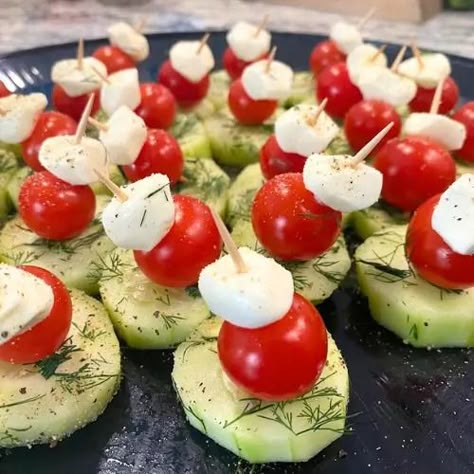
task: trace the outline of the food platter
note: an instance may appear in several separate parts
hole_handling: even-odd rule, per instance
[[[187,424],[171,384],[172,353],[167,351],[141,352],[123,348],[124,377],[120,391],[100,419],[53,448],[44,447],[0,451],[0,474],[8,474],[28,472],[45,473],[146,473],[309,472],[341,473],[382,472],[450,472],[462,474],[472,472],[474,454],[472,404],[474,397],[474,373],[472,369],[472,350],[414,350],[380,327],[370,318],[366,301],[359,295],[352,274],[321,308],[328,329],[333,335],[347,362],[351,379],[350,432],[307,463],[286,465],[250,466],[207,439]],[[0,73],[12,79],[23,92],[42,91],[49,95],[52,86],[49,76],[52,64],[60,58],[74,56],[76,44],[70,44],[14,53],[0,61]],[[278,48],[279,58],[299,70],[307,69],[307,59],[312,48],[322,38],[318,36],[274,33],[274,41]],[[153,35],[149,36],[152,55],[140,67],[141,80],[154,80],[158,66],[164,60],[171,45],[180,38],[199,38],[203,33]],[[450,56],[453,72],[464,98],[474,99],[473,81],[474,63],[466,59]],[[217,59],[221,57],[225,46],[225,33],[212,33],[210,44]],[[101,41],[86,42],[86,51],[92,51]],[[387,48],[388,56],[394,57],[398,47],[394,45]]]

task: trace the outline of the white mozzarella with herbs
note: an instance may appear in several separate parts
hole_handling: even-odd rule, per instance
[[[403,127],[403,133],[406,135],[417,135],[430,138],[444,146],[448,150],[456,150],[462,147],[466,137],[466,128],[463,124],[444,115],[425,113],[411,113],[405,121]]]
[[[286,98],[291,92],[293,81],[293,70],[287,65],[279,61],[272,61],[268,69],[268,60],[260,60],[246,67],[244,70],[241,78],[243,87],[247,94],[254,100],[281,100]]]
[[[382,52],[378,55],[378,48],[370,44],[362,44],[358,46],[348,55],[346,63],[350,79],[353,84],[358,85],[361,73],[369,68],[375,67],[380,68],[387,68],[387,56]]]
[[[339,50],[346,54],[350,54],[357,46],[363,44],[363,40],[362,36],[357,28],[353,25],[343,22],[337,22],[331,26],[329,35],[330,39],[334,42]]]
[[[398,68],[398,73],[410,78],[414,80],[419,85],[424,88],[431,89],[436,87],[440,81],[448,77],[451,73],[451,66],[449,60],[446,55],[439,53],[421,55],[422,63],[421,67],[420,64],[416,57],[409,58],[401,63]]]
[[[0,345],[8,341],[18,335],[30,329],[48,316],[54,304],[54,295],[50,286],[41,279],[32,274],[21,269],[10,265],[0,264]]]
[[[354,164],[352,157],[347,155],[330,155],[314,154],[307,159],[303,171],[303,179],[306,189],[313,193],[316,199],[331,208],[343,212],[351,212],[367,208],[378,201],[382,189],[383,177],[378,170],[364,163]]]
[[[47,99],[45,95],[41,93],[33,93],[25,95],[12,94],[6,97],[0,99],[0,141],[12,144],[18,144],[29,138],[35,126],[40,114],[43,112],[47,105]]]
[[[147,138],[147,128],[142,118],[136,114],[126,106],[120,106],[110,117],[107,123],[107,130],[100,130],[99,137],[106,149],[109,160],[118,165],[130,165],[136,160]]]
[[[213,53],[207,44],[200,47],[200,41],[179,41],[173,45],[170,51],[169,56],[172,67],[176,71],[191,82],[196,83],[202,80],[213,68],[215,64]]]
[[[395,107],[406,105],[415,97],[417,90],[416,82],[406,77],[401,76],[384,67],[369,67],[361,71],[358,77],[358,86],[365,100],[375,99],[384,101]]]
[[[75,142],[75,137],[71,135],[65,136],[57,136],[46,139],[41,146],[39,152],[39,160],[43,167],[58,178],[73,185],[86,185],[96,182],[98,178],[95,170],[104,175],[108,175],[108,163],[106,150],[104,145],[98,140],[83,136],[79,144]]]
[[[100,91],[101,105],[106,114],[110,116],[121,106],[126,106],[133,110],[141,103],[141,97],[138,71],[135,67],[116,72],[108,76],[108,82],[104,82]]]
[[[67,95],[71,97],[75,97],[89,93],[98,90],[102,84],[102,80],[100,76],[107,77],[107,71],[106,66],[100,61],[92,57],[85,57],[83,60],[83,67],[79,68],[77,59],[71,59],[61,60],[55,63],[52,69],[51,76],[52,81],[62,87]],[[95,72],[98,71],[100,75]]]
[[[117,198],[113,198],[103,211],[102,220],[105,232],[115,245],[119,247],[136,250],[149,251],[155,247],[166,235],[174,224],[175,212],[175,207],[170,188],[170,183],[168,177],[162,174],[154,174],[121,188],[129,198],[124,202],[120,202]]]
[[[318,105],[301,104],[291,108],[278,117],[275,123],[275,137],[278,144],[282,150],[288,153],[296,153],[305,157],[315,153],[319,153],[326,149],[330,142],[336,137],[339,132],[339,127],[325,112],[321,112],[316,122],[314,122],[314,117],[318,109]]]
[[[256,60],[257,59],[269,52],[271,44],[271,35],[267,30],[263,29],[258,32],[258,27],[249,23],[244,21],[240,21],[233,26],[227,34],[227,41],[234,54],[240,59],[247,62]]]
[[[246,247],[240,247],[239,251],[247,268],[246,272],[239,273],[236,268],[230,256],[226,255],[204,268],[200,275],[198,284],[201,295],[212,312],[227,321],[238,326],[248,328],[257,328],[265,326],[281,319],[288,311],[293,303],[294,289],[292,274],[274,260],[258,253]]]
[[[466,255],[470,255],[474,254],[474,174],[464,174],[459,178],[441,195],[440,199],[433,212],[431,222],[432,227],[452,250],[460,254]]]
[[[109,27],[108,31],[110,43],[123,51],[135,61],[140,62],[146,59],[149,55],[149,44],[147,39],[144,35],[137,31],[130,25],[124,22],[117,22]]]

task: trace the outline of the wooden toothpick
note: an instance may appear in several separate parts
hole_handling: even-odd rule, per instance
[[[369,62],[373,62],[382,54],[383,54],[388,45],[385,44],[381,46],[380,46],[376,52],[369,58]]]
[[[128,197],[126,193],[108,177],[103,174],[96,169],[94,171],[98,178],[100,182],[106,186],[119,201],[119,202],[123,203],[127,201]]]
[[[210,33],[206,33],[201,39],[198,47],[196,51],[196,54],[200,54],[200,53],[204,47],[207,43],[210,37]]]
[[[387,126],[376,135],[361,149],[357,153],[352,159],[352,162],[354,166],[364,161],[390,130],[393,126],[395,122],[390,122]]]
[[[265,73],[269,73],[271,69],[271,65],[274,59],[276,54],[277,48],[275,45],[271,50],[269,56],[268,56],[265,68]]]
[[[411,49],[413,54],[417,60],[419,68],[422,69],[424,66],[422,55],[419,49],[413,40],[410,45]]]
[[[359,29],[362,29],[365,25],[372,17],[375,13],[377,9],[375,5],[359,20],[359,21],[356,26],[358,30]]]
[[[135,23],[133,27],[136,32],[141,34],[146,23],[146,18],[144,17],[140,17]]]
[[[390,69],[391,71],[396,73],[400,64],[402,61],[405,55],[407,49],[407,45],[403,45],[399,51],[395,59],[392,64]]]
[[[88,101],[84,109],[78,125],[74,139],[75,144],[79,144],[85,132],[92,107],[94,100],[94,94],[90,94]]]
[[[314,127],[317,123],[318,120],[320,116],[324,110],[327,104],[328,100],[326,97],[319,105],[312,115],[308,116],[306,120],[306,122],[309,126]]]
[[[432,114],[437,114],[439,109],[439,107],[442,101],[442,93],[445,80],[443,79],[438,82],[432,101],[429,113]]]
[[[99,78],[104,82],[108,84],[111,84],[110,80],[98,69],[94,66],[91,65],[90,67]]]
[[[216,213],[212,208],[211,213],[215,222],[217,228],[227,250],[233,261],[238,273],[244,273],[248,271],[245,263],[236,245],[224,223],[220,215]]]
[[[267,14],[266,14],[256,29],[254,35],[254,37],[258,37],[258,36],[263,29],[265,28],[268,23],[269,19],[269,15]]]
[[[92,126],[101,131],[105,131],[104,132],[108,131],[109,128],[108,125],[95,119],[91,117],[88,117],[88,124]]]
[[[83,70],[84,48],[84,43],[83,38],[80,38],[78,43],[77,50],[76,58],[77,60],[77,66],[79,70]]]

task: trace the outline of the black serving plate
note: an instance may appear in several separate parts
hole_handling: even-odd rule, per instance
[[[235,473],[295,473],[356,474],[367,473],[466,474],[474,472],[474,374],[472,350],[414,350],[372,321],[365,301],[358,293],[351,275],[342,288],[320,307],[328,328],[333,335],[347,362],[351,380],[351,399],[348,412],[356,415],[352,420],[352,433],[343,437],[307,463],[251,466],[209,440],[188,425],[171,385],[172,352],[140,352],[123,348],[124,378],[119,392],[104,414],[94,423],[53,448],[42,446],[29,449],[0,450],[0,474],[70,474],[201,473],[212,474]],[[0,60],[0,78],[24,91],[40,90],[49,93],[51,88],[49,75],[52,64],[59,59],[74,56],[76,45],[69,44],[14,53]],[[274,33],[274,41],[278,48],[278,58],[301,70],[306,68],[311,47],[322,37],[309,35]],[[169,48],[177,39],[200,37],[199,33],[187,34],[162,34],[150,36],[152,56],[140,67],[141,81],[154,80],[158,66],[165,58]],[[464,97],[474,99],[474,61],[451,55],[454,76]],[[218,59],[225,45],[225,33],[215,32],[209,43]],[[89,52],[105,41],[90,41],[85,45]],[[388,54],[393,57],[399,47],[388,46]]]

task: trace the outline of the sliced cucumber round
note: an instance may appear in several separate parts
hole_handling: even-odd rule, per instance
[[[309,102],[315,101],[315,82],[312,73],[305,71],[294,72],[293,86],[291,93],[286,99],[282,101],[281,106],[286,109],[288,109],[302,102],[308,103]]]
[[[474,164],[473,164],[466,162],[460,161],[456,161],[456,172],[458,177],[459,177],[464,174],[470,173],[474,173]]]
[[[208,98],[210,97],[206,97],[196,105],[190,108],[182,109],[181,108],[180,113],[187,115],[191,115],[195,116],[200,119],[204,119],[214,114],[217,110],[213,102]]]
[[[185,157],[206,158],[212,158],[210,143],[203,123],[193,114],[179,114],[176,118],[175,122],[169,131],[177,140]]]
[[[217,111],[227,106],[227,98],[230,85],[230,78],[225,70],[219,70],[211,73],[210,76],[210,87],[208,93],[207,98],[214,106],[216,111]]]
[[[108,311],[118,335],[125,341],[128,346],[139,349],[166,349],[174,346],[186,339],[189,335],[202,321],[210,316],[209,311],[195,286],[184,289],[165,288],[152,283],[136,266],[132,251],[121,249],[116,249],[100,259],[102,277],[100,281],[100,293],[104,304]]]
[[[328,333],[328,358],[320,378],[309,393],[292,400],[278,403],[265,402],[249,396],[224,381],[223,373],[217,353],[217,338],[221,323],[216,317],[204,322],[187,340],[178,347],[174,355],[173,382],[187,418],[191,425],[225,448],[252,463],[283,462],[298,462],[310,459],[338,438],[344,433],[349,393],[349,379],[345,362],[332,337]]]
[[[304,262],[279,262],[293,274],[295,291],[314,303],[318,304],[330,297],[345,277],[351,266],[351,262],[343,236],[341,235],[334,245],[324,254],[312,260]],[[233,228],[232,235],[237,245],[248,247],[260,253],[267,255],[267,253],[257,240],[250,222],[242,220],[238,222]]]
[[[12,203],[8,191],[8,185],[18,168],[18,161],[14,153],[0,148],[0,220],[6,219],[12,207]]]
[[[342,129],[339,133],[332,141],[323,153],[327,155],[352,155],[353,151],[350,146],[343,132]]]
[[[102,304],[77,290],[72,290],[73,316],[72,325],[66,340],[56,353],[35,364],[15,365],[0,361],[0,447],[9,448],[60,441],[81,428],[97,419],[103,412],[118,389],[121,373],[121,364],[119,344],[108,316]]]
[[[89,294],[97,294],[100,275],[98,263],[103,257],[111,252],[115,247],[104,233],[100,219],[100,214],[110,198],[106,196],[97,196],[96,213],[95,219],[82,235],[74,239],[63,241],[52,241],[41,238],[28,229],[20,217],[15,217],[6,223],[0,233],[0,261],[15,265],[27,264],[36,265],[48,269],[56,275],[70,288],[80,289]]]
[[[367,296],[372,317],[380,324],[396,334],[405,342],[417,347],[474,347],[474,289],[462,291],[444,290],[430,284],[416,275],[410,267],[405,256],[404,246],[405,242],[406,226],[393,226],[368,238],[356,251],[355,257],[357,276],[362,293]]]

